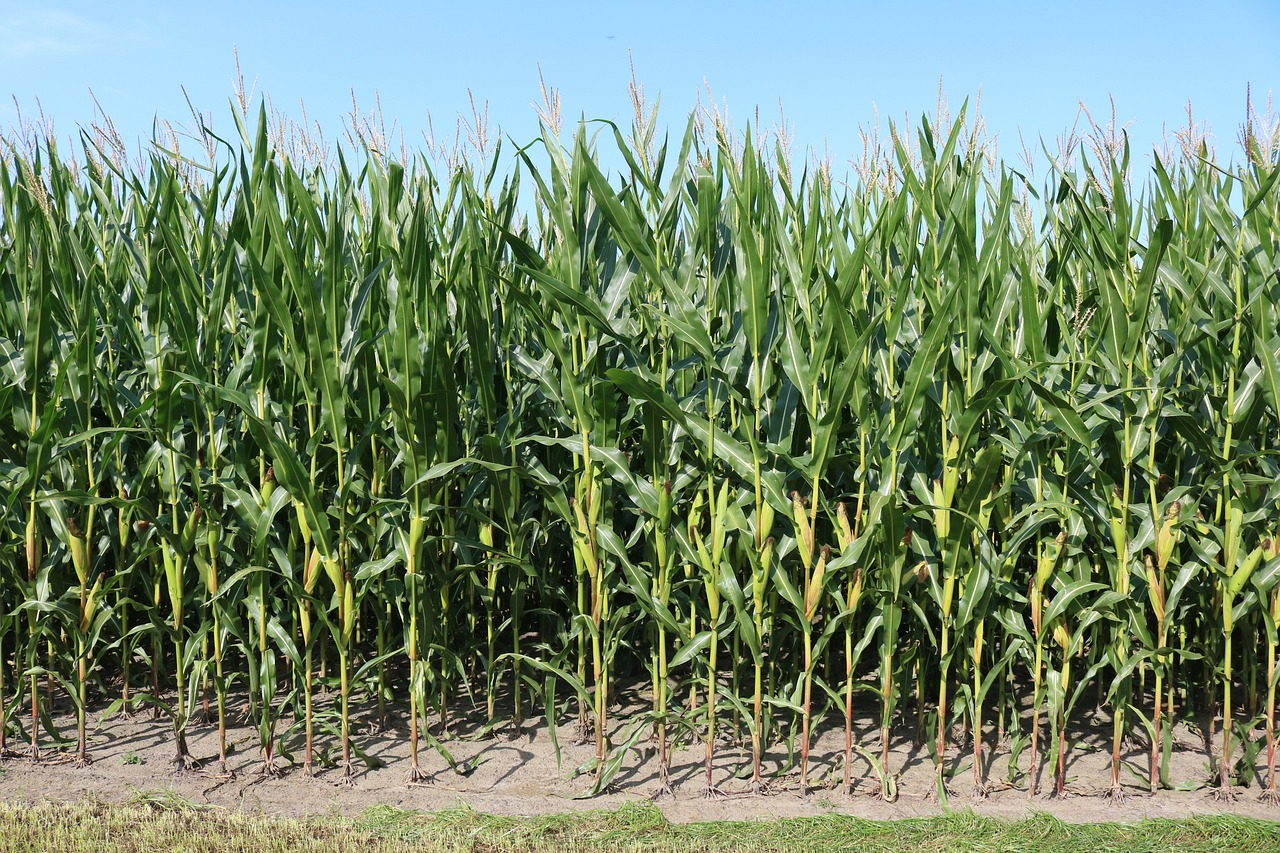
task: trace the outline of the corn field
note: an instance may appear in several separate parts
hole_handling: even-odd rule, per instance
[[[749,790],[869,774],[883,798],[899,794],[893,744],[913,738],[927,750],[939,799],[969,775],[979,795],[994,785],[988,755],[1006,751],[1027,794],[1063,793],[1072,722],[1101,713],[1112,745],[1110,794],[1123,796],[1123,770],[1155,790],[1200,782],[1227,799],[1249,785],[1276,803],[1277,622],[1280,612],[1280,200],[1273,140],[1248,136],[1240,163],[1222,165],[1203,147],[1138,168],[1124,141],[1054,163],[1040,183],[999,161],[958,121],[893,134],[853,186],[790,163],[783,147],[691,120],[682,135],[659,139],[651,123],[582,125],[567,143],[552,125],[500,169],[501,145],[484,159],[395,158],[367,141],[320,165],[281,148],[264,110],[201,164],[160,146],[132,168],[85,136],[79,156],[63,155],[52,139],[5,147],[0,183],[0,756],[91,758],[87,717],[150,712],[170,728],[176,765],[193,766],[185,738],[204,708],[225,741],[230,717],[248,715],[264,775],[334,763],[349,780],[366,757],[351,717],[403,715],[414,783],[454,767],[449,726],[477,716],[488,729],[574,722],[596,748],[590,783],[603,792],[626,762],[652,761],[664,788],[676,748],[705,750],[705,790],[716,793],[713,760],[726,737],[750,746]],[[1200,732],[1212,778],[1170,778],[1176,724]],[[808,754],[819,727],[845,731],[843,756],[823,767]],[[785,780],[761,772],[768,753],[793,755]],[[597,163],[600,148],[626,165],[612,178]],[[55,702],[74,709],[75,731],[53,719]]]

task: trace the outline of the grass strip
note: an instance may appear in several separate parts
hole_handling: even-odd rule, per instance
[[[1151,819],[1130,823],[1069,824],[1045,814],[1008,822],[961,812],[937,817],[880,821],[837,815],[758,822],[731,821],[672,824],[650,803],[626,805],[614,811],[594,811],[528,818],[497,817],[463,807],[431,813],[406,811],[387,806],[372,807],[357,818],[326,817],[283,819],[198,805],[164,794],[144,794],[123,805],[89,801],[27,805],[0,804],[0,851],[58,850],[63,851],[274,851],[533,851],[771,851],[1080,851],[1263,851],[1280,849],[1280,822],[1230,816],[1200,816],[1183,820]]]

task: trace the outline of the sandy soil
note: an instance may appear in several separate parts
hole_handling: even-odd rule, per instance
[[[508,725],[486,735],[474,721],[458,720],[445,744],[459,762],[475,764],[467,775],[457,775],[424,744],[422,767],[433,775],[427,784],[408,786],[408,734],[403,722],[375,732],[363,717],[355,727],[359,744],[383,766],[367,770],[362,764],[353,786],[341,786],[341,770],[325,766],[312,778],[295,765],[273,779],[261,776],[256,729],[238,725],[229,731],[231,779],[216,776],[217,726],[192,723],[188,732],[189,748],[205,769],[174,771],[173,734],[168,722],[144,710],[130,720],[91,718],[91,765],[81,768],[42,744],[42,762],[33,764],[19,742],[0,763],[0,799],[16,802],[90,797],[119,802],[144,791],[166,791],[195,802],[279,815],[354,814],[376,804],[433,811],[465,804],[482,812],[506,815],[535,815],[581,809],[614,808],[628,801],[653,798],[670,821],[760,819],[839,813],[881,819],[934,815],[943,810],[932,798],[933,770],[928,751],[904,736],[895,744],[893,765],[900,774],[898,801],[886,804],[875,796],[879,787],[868,763],[855,757],[855,792],[849,797],[841,792],[844,729],[834,715],[819,733],[811,757],[809,794],[800,795],[797,772],[784,744],[771,745],[766,757],[773,793],[747,794],[750,755],[745,726],[740,746],[727,739],[718,748],[715,778],[725,797],[703,798],[703,745],[682,744],[673,754],[671,779],[675,796],[658,796],[657,754],[647,743],[629,753],[611,793],[587,799],[591,777],[573,772],[594,756],[594,745],[574,743],[578,726],[571,721],[557,728],[561,754],[558,764],[543,717],[530,718],[518,732]],[[1066,821],[1087,822],[1223,813],[1280,819],[1280,808],[1260,802],[1257,779],[1232,802],[1219,802],[1210,790],[1166,791],[1150,797],[1141,775],[1146,765],[1145,744],[1137,743],[1125,758],[1136,772],[1123,774],[1128,797],[1119,805],[1101,795],[1109,783],[1109,726],[1101,719],[1074,733],[1066,798],[1043,794],[1029,801],[1024,782],[1009,788],[1009,754],[1002,750],[986,754],[993,791],[984,799],[973,794],[970,748],[952,743],[948,756],[954,774],[950,808],[1013,819],[1044,811]],[[1201,737],[1180,728],[1172,766],[1175,781],[1202,780],[1208,777],[1208,760]],[[856,735],[870,748],[875,738],[868,715],[861,715]],[[64,713],[58,719],[63,736],[74,735],[74,719]],[[1050,770],[1042,767],[1040,790],[1052,788]],[[317,746],[332,750],[333,738],[318,732]],[[295,757],[300,757],[301,735],[289,741]],[[237,722],[245,707],[242,701],[233,703]],[[1019,764],[1028,768],[1029,751],[1022,752]]]

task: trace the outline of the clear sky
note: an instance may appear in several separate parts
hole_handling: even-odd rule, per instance
[[[396,120],[414,147],[431,116],[437,137],[452,137],[458,114],[470,115],[469,89],[494,126],[523,144],[538,128],[532,103],[540,99],[538,68],[562,94],[564,116],[631,120],[629,55],[650,99],[662,95],[661,123],[677,135],[706,85],[740,128],[758,107],[765,127],[776,124],[780,99],[797,146],[829,149],[838,174],[860,150],[858,125],[932,113],[940,80],[953,108],[981,91],[981,109],[1005,159],[1017,161],[1019,129],[1028,142],[1054,139],[1073,124],[1081,100],[1101,122],[1110,116],[1110,95],[1139,155],[1185,121],[1188,98],[1198,119],[1209,120],[1220,158],[1238,157],[1237,137],[1248,83],[1260,109],[1272,88],[1280,98],[1280,0],[1008,2],[696,2],[465,2],[305,3],[228,0],[213,3],[65,0],[0,1],[0,94],[14,96],[26,116],[35,114],[37,98],[62,139],[93,120],[92,90],[126,139],[150,138],[153,117],[190,121],[180,84],[221,133],[229,133],[235,46],[247,81],[270,94],[276,107],[300,118],[299,98],[330,139],[338,137],[353,94],[368,109],[378,93],[387,120]],[[0,125],[10,126],[17,116],[11,98],[0,103]]]

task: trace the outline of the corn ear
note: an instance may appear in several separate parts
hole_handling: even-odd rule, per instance
[[[808,515],[802,500],[798,492],[794,490],[791,495],[792,503],[793,520],[797,533],[796,539],[802,563],[806,568],[812,565],[814,544],[813,535],[809,522]]]
[[[837,529],[840,548],[842,553],[851,546],[853,539],[852,531],[847,512],[846,505],[840,501],[837,505],[838,531]]]
[[[1254,572],[1261,563],[1264,552],[1261,546],[1255,548],[1246,555],[1241,564],[1230,577],[1227,586],[1227,594],[1229,598],[1233,599],[1241,593]]]
[[[80,622],[80,631],[83,633],[88,631],[96,614],[97,606],[97,599],[102,587],[104,575],[100,574],[96,578],[94,583],[87,595]]]
[[[817,564],[807,588],[804,603],[806,620],[812,623],[823,594],[824,590],[826,568],[829,557],[829,548],[824,545],[820,553]]]
[[[1181,503],[1175,500],[1168,508],[1158,534],[1156,546],[1158,567],[1162,573],[1167,567],[1175,546],[1178,540],[1178,525],[1181,509]]]
[[[1145,569],[1148,586],[1148,596],[1154,614],[1158,623],[1163,623],[1165,616],[1165,594],[1156,572],[1156,568],[1150,554],[1145,557]]]

